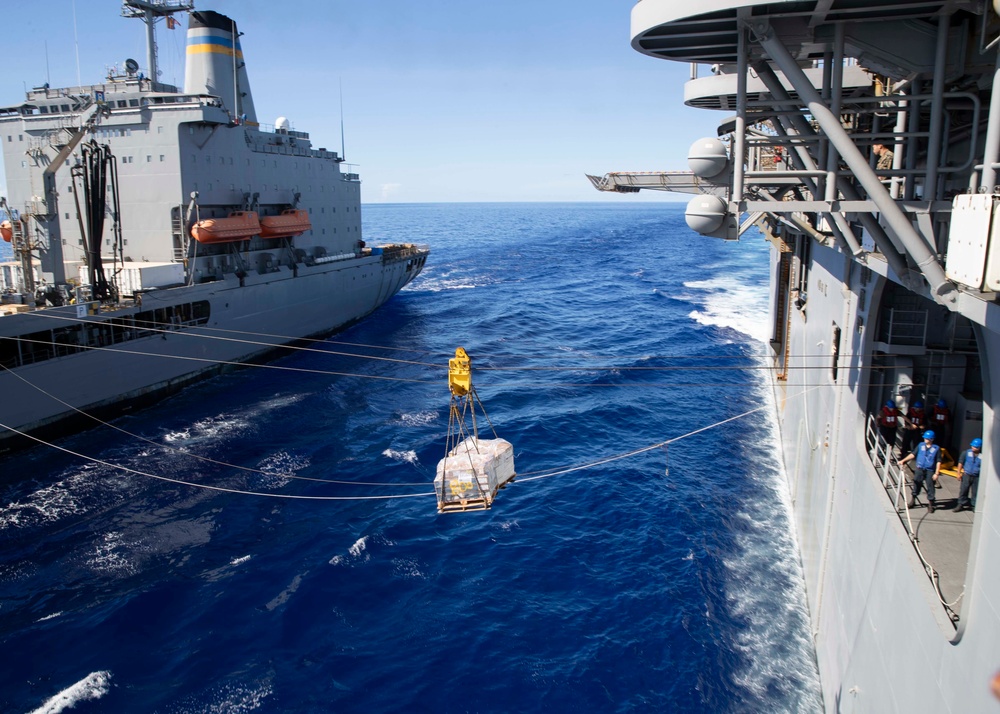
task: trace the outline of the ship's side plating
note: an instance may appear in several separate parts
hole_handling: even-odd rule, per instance
[[[996,7],[986,2],[707,2],[696,7],[674,0],[641,0],[632,11],[632,47],[650,56],[711,66],[711,73],[688,82],[684,99],[689,105],[736,112],[720,122],[719,136],[694,142],[689,161],[692,171],[590,177],[597,188],[611,191],[670,190],[696,194],[686,209],[689,226],[706,235],[733,240],[754,225],[771,244],[771,360],[784,460],[791,494],[827,711],[987,711],[997,706],[990,687],[1000,665],[1000,549],[995,370],[1000,351],[1000,313],[996,299],[1000,266],[1000,93],[997,86],[1000,25]],[[947,475],[933,514],[923,497],[909,510],[909,470],[898,465],[905,430],[886,444],[871,418],[888,400],[906,415],[921,401],[929,408],[941,399],[953,412],[936,437],[955,457],[979,436],[985,445],[975,513],[952,511],[959,484]]]

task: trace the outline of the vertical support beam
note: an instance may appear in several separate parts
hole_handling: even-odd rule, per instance
[[[906,251],[913,259],[929,284],[933,296],[941,303],[953,309],[957,302],[957,290],[947,278],[936,256],[918,234],[904,213],[884,188],[864,157],[844,130],[838,117],[832,114],[795,60],[777,37],[770,25],[764,21],[754,21],[751,26],[761,45],[774,62],[780,67],[825,133],[880,211],[883,218],[902,243]],[[905,273],[898,276],[905,280]]]
[[[843,70],[845,29],[843,23],[836,23],[834,29],[834,46],[833,51],[829,56],[829,61],[831,65],[831,93],[830,98],[831,110],[835,115],[839,116],[841,108],[843,86]],[[837,183],[836,172],[840,158],[831,142],[827,148],[827,154],[826,167],[827,173],[825,199],[829,201],[835,200]]]
[[[942,15],[938,18],[937,39],[932,89],[932,99],[928,146],[926,161],[927,170],[923,194],[924,201],[937,199],[938,168],[941,163],[942,143],[942,125],[944,98],[944,91],[948,33],[950,28],[950,16]]]
[[[822,86],[821,96],[828,105],[832,106],[833,80],[832,68],[833,60],[833,52],[829,50],[824,52],[823,61]],[[823,158],[828,155],[830,143],[824,137],[820,136],[820,140],[815,153],[818,168],[825,168]],[[823,196],[828,196],[831,192],[829,185],[830,175],[817,180]],[[839,115],[839,111],[833,112]]]
[[[907,170],[912,171],[916,169],[919,152],[919,140],[916,136],[920,129],[920,106],[921,100],[911,101],[908,114],[906,147],[903,164]],[[903,196],[904,200],[914,200],[916,177],[914,173],[909,173],[909,178],[904,185]],[[920,79],[915,79],[911,84],[913,96],[920,96],[924,90],[923,83]]]
[[[144,21],[146,25],[147,45],[147,71],[150,73],[150,82],[158,82],[157,51],[155,37],[155,23],[156,17],[151,8],[144,8]]]
[[[1000,51],[998,51],[997,64],[992,85],[992,92],[989,110],[988,124],[984,152],[984,168],[980,185],[988,192],[993,192],[997,183],[997,170],[992,166],[1000,160]]]
[[[731,200],[738,205],[743,200],[744,190],[744,170],[746,154],[746,125],[748,56],[747,29],[741,25],[738,29],[738,50],[736,116],[733,150],[733,188],[731,196]]]
[[[905,134],[912,102],[908,100],[899,103],[900,110],[897,113],[897,117],[894,131],[899,137]],[[894,155],[893,160],[893,169],[901,169],[903,158],[906,152],[903,151],[903,143],[895,138],[893,146]],[[890,196],[895,200],[899,198],[902,183],[902,179],[898,176],[894,176],[891,180]]]

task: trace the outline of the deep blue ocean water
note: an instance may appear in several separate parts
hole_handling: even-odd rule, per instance
[[[377,313],[322,345],[326,353],[299,352],[277,362],[315,372],[231,371],[115,424],[154,443],[102,427],[57,442],[107,465],[41,447],[0,460],[0,712],[802,712],[822,709],[808,619],[761,355],[767,334],[767,247],[759,236],[732,245],[691,234],[678,204],[622,203],[370,205],[363,209],[368,243],[395,240],[429,243],[434,251],[421,277]],[[499,436],[513,442],[519,480],[500,493],[490,512],[438,515],[431,485],[448,426],[447,360],[461,344],[472,356],[474,381]],[[529,475],[638,450],[756,409],[752,414],[638,455],[543,479]],[[273,496],[346,497],[354,500],[307,500],[213,492],[161,481],[110,466]],[[245,472],[191,454],[257,470]],[[301,478],[359,482],[350,486]]]

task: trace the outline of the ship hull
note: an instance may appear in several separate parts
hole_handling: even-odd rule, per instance
[[[315,266],[300,266],[294,272],[286,268],[264,275],[247,275],[242,282],[233,275],[225,280],[146,293],[140,307],[90,316],[87,320],[96,324],[113,318],[119,322],[137,314],[192,303],[208,304],[208,321],[201,325],[164,326],[150,334],[2,370],[0,374],[0,423],[10,428],[0,435],[0,451],[32,442],[22,434],[53,436],[95,424],[89,416],[114,417],[137,405],[148,404],[231,365],[264,360],[287,353],[282,347],[301,339],[326,336],[370,314],[419,274],[426,250],[395,260],[371,256]],[[61,325],[60,315],[75,315],[75,305],[60,309],[6,316],[0,323],[0,339],[13,340]]]
[[[772,316],[786,328],[791,364],[774,372],[788,377],[774,381],[777,421],[813,627],[818,666],[827,712],[951,711],[956,701],[967,711],[983,711],[995,705],[988,683],[997,672],[996,637],[1000,623],[989,596],[998,589],[991,564],[1000,556],[1000,539],[986,536],[1000,516],[992,493],[994,479],[980,479],[976,513],[952,513],[958,484],[952,476],[943,475],[944,488],[937,491],[938,511],[931,515],[922,505],[908,512],[909,484],[898,491],[885,487],[885,470],[870,447],[871,392],[878,392],[884,374],[871,366],[887,359],[876,327],[855,328],[841,343],[838,375],[833,376],[831,359],[823,359],[818,369],[815,356],[831,349],[831,325],[874,326],[887,308],[889,282],[875,271],[868,280],[835,249],[814,244],[809,268],[808,299],[800,309],[781,310],[778,280],[772,286]],[[975,354],[987,376],[1000,343],[995,331],[977,326]],[[981,399],[983,435],[994,432],[993,401],[987,378]],[[779,276],[780,253],[772,251],[773,276]],[[955,434],[953,452],[969,442]],[[929,578],[921,554],[936,574]],[[908,527],[917,533],[914,545]]]

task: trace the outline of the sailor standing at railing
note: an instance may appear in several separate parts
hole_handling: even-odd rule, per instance
[[[916,447],[911,453],[899,461],[900,467],[910,461],[915,460],[914,476],[913,477],[911,498],[907,505],[909,509],[916,508],[915,498],[919,495],[922,487],[926,487],[928,504],[928,513],[933,513],[935,509],[935,484],[939,478],[942,458],[941,447],[934,443],[935,435],[934,431],[928,430],[923,433],[923,442]]]
[[[970,442],[970,447],[959,456],[958,463],[958,471],[961,478],[960,492],[954,512],[959,512],[968,508],[975,509],[978,487],[978,483],[981,466],[981,457],[982,439],[976,438]],[[971,492],[971,502],[969,497]]]
[[[881,409],[878,416],[878,427],[881,435],[886,444],[887,449],[891,452],[895,448],[896,431],[899,414],[893,401],[889,400]]]

